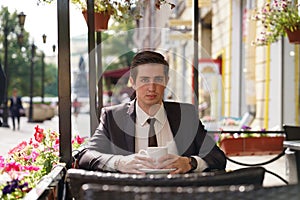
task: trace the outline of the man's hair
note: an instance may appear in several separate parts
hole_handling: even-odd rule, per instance
[[[169,71],[169,64],[164,58],[164,56],[159,53],[152,51],[143,51],[138,53],[134,56],[134,57],[131,64],[130,71],[130,75],[133,79],[135,83],[136,80],[138,67],[139,65],[148,64],[162,64],[164,67],[164,73],[166,77],[168,77]]]

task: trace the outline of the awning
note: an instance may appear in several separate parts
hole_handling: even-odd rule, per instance
[[[125,68],[118,69],[112,70],[108,70],[103,73],[103,77],[106,78],[120,78],[124,76],[129,77],[129,69],[131,68],[127,67]]]

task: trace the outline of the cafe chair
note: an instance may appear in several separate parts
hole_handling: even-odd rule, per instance
[[[110,173],[104,172],[88,171],[80,169],[68,169],[66,176],[66,181],[68,196],[77,199],[79,198],[78,193],[83,185],[89,183],[106,184],[110,185],[131,186],[141,187],[146,186],[164,187],[169,186],[179,187],[198,186],[213,186],[236,185],[251,185],[261,187],[264,179],[265,171],[264,167],[252,167],[248,168],[243,168],[236,170],[228,172],[217,172],[193,173],[172,175],[164,174],[152,174],[140,175],[130,174]]]
[[[103,185],[94,183],[92,184],[84,184],[80,190],[80,199],[85,200],[95,200],[99,199],[104,200],[120,200],[118,199],[129,200],[157,199],[164,200],[178,200],[187,199],[191,200],[196,199],[229,200],[236,199],[247,199],[264,200],[268,199],[277,200],[298,200],[300,195],[300,186],[298,185],[279,186],[271,187],[255,187],[252,185],[219,186],[206,186],[196,187],[194,186],[190,187],[188,186],[184,187],[168,186],[164,187],[146,186],[142,187],[136,186],[105,185]]]
[[[286,171],[286,175],[288,178],[289,183],[297,183],[298,181],[298,175],[297,168],[294,166],[300,166],[300,161],[298,160],[297,159],[296,153],[295,151],[288,148],[285,151],[285,155]],[[296,140],[300,140],[300,127],[298,126],[288,125],[284,124],[283,126],[286,136],[285,140],[290,141]]]

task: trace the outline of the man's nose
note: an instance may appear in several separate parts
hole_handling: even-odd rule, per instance
[[[150,91],[154,91],[156,87],[156,84],[152,81],[148,84],[148,88]]]

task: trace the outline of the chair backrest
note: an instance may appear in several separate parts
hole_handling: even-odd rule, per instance
[[[265,172],[265,168],[261,167],[246,167],[248,168],[243,168],[232,171],[207,178],[202,177],[204,178],[203,179],[199,185],[208,186],[215,186],[234,185],[241,185],[250,184],[258,186],[262,186],[264,178]]]
[[[159,175],[134,175],[114,173],[109,173],[88,171],[79,169],[70,169],[67,171],[66,178],[68,189],[69,196],[76,198],[78,198],[78,192],[83,184],[92,183],[113,185],[128,186],[150,186],[157,187],[174,186],[178,187],[199,186],[213,186],[236,185],[249,185],[262,186],[265,170],[263,167],[253,167],[249,168],[244,168],[236,170],[230,172],[202,173],[193,173],[182,175],[165,175],[167,174]]]
[[[285,124],[284,123],[283,128],[286,134],[286,140],[300,140],[300,126],[287,125]]]
[[[298,200],[300,195],[300,186],[298,185],[279,186],[269,187],[255,187],[251,185],[222,186],[214,186],[206,187],[208,186],[194,187],[176,187],[172,186],[160,187],[149,186],[145,187],[129,186],[112,185],[90,184],[84,184],[80,191],[80,199],[87,200],[106,199],[113,200],[126,199],[130,200],[134,199],[138,200],[147,199],[177,200],[188,199],[208,199],[221,200],[244,199],[248,199],[263,200],[267,199],[282,200]]]

